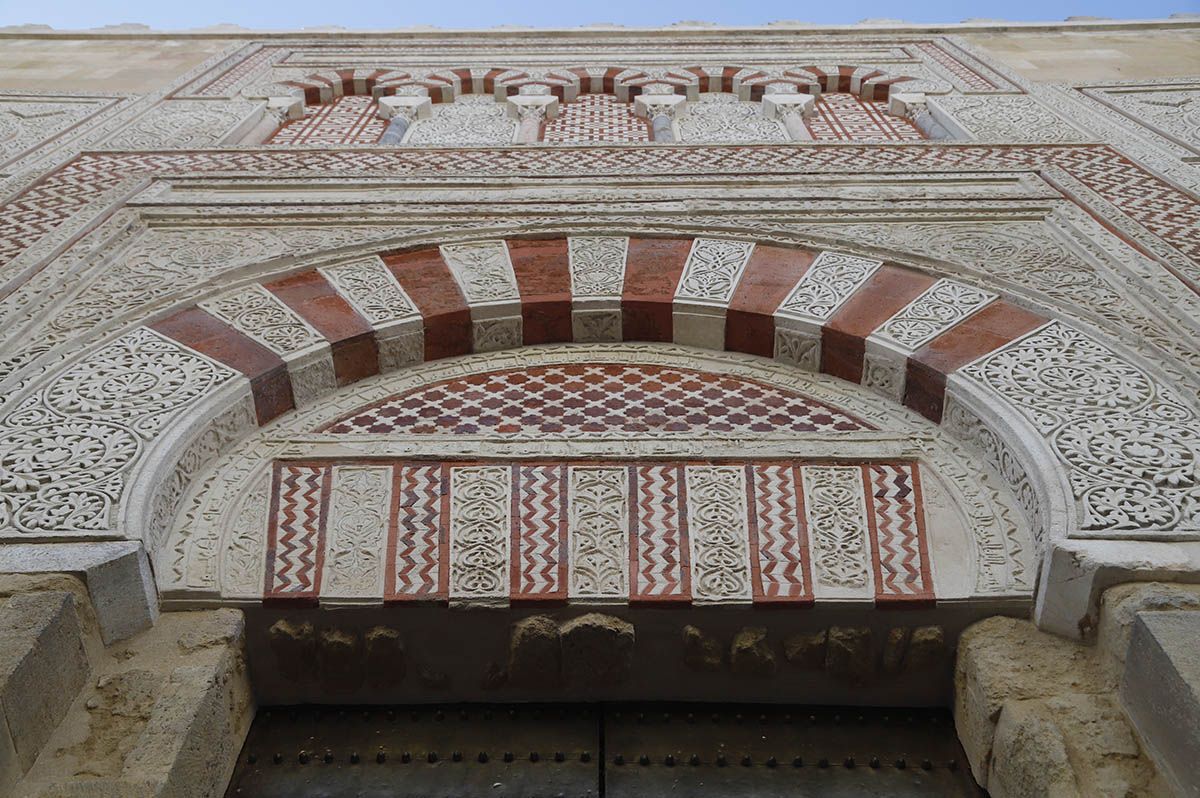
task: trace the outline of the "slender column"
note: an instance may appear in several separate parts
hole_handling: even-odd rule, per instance
[[[390,121],[379,142],[381,145],[399,146],[412,123],[418,119],[428,118],[432,115],[431,100],[426,96],[391,96],[380,98],[378,102],[379,107],[378,116]]]
[[[674,120],[686,105],[686,97],[674,94],[643,94],[636,97],[634,103],[635,114],[650,121],[653,141],[660,143],[670,143],[675,141]]]
[[[557,116],[559,107],[557,98],[552,95],[518,95],[507,98],[507,110],[510,117],[519,121],[515,144],[533,144],[539,142],[542,123]]]

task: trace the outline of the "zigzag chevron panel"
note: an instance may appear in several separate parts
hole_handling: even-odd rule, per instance
[[[269,531],[265,593],[266,598],[314,598],[319,594],[321,566],[325,551],[325,527],[330,496],[330,466],[288,463],[276,465]]]
[[[936,599],[918,465],[911,461],[824,464],[792,461],[650,462],[547,461],[518,463],[402,462],[276,462],[264,598],[399,603],[411,601],[498,604],[515,602],[805,604],[829,600],[913,605]],[[338,563],[338,584],[319,577],[323,563]]]

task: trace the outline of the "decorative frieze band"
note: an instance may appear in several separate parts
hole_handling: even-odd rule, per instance
[[[430,601],[488,605],[514,602],[807,604],[817,600],[928,602],[935,596],[917,467],[912,461],[827,465],[780,461],[750,462],[573,462],[479,463],[285,461],[276,463],[265,562],[264,600],[407,602]]]

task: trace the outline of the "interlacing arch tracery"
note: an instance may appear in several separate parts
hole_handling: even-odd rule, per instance
[[[773,88],[787,86],[799,93],[818,95],[824,92],[847,92],[873,101],[886,99],[892,87],[915,79],[910,76],[891,73],[879,67],[832,64],[814,65],[766,69],[746,66],[694,66],[659,69],[587,66],[555,68],[538,71],[505,67],[446,69],[417,72],[378,68],[360,68],[315,72],[303,78],[279,81],[281,86],[288,86],[302,94],[307,105],[322,104],[343,96],[371,96],[376,98],[425,91],[433,103],[452,102],[464,94],[488,94],[499,98],[515,95],[528,87],[541,87],[566,103],[583,94],[597,93],[614,94],[624,103],[639,95],[647,85],[668,85],[673,92],[694,99],[699,92],[736,93],[742,100],[758,100]]]
[[[675,141],[710,143],[717,140],[760,142],[796,140],[919,140],[924,136],[908,119],[888,118],[887,98],[894,85],[927,88],[926,82],[875,67],[824,64],[793,67],[698,66],[653,68],[592,66],[542,69],[498,68],[441,69],[424,72],[362,68],[321,72],[277,84],[303,96],[306,117],[286,124],[270,141],[276,144],[339,143],[388,143],[476,145],[537,142],[557,143]],[[426,118],[446,113],[432,107],[464,102],[473,97],[463,120]],[[390,138],[375,116],[401,114],[401,128]],[[408,98],[413,101],[380,114],[375,102],[388,97]],[[530,121],[527,132],[485,118],[492,115]],[[720,99],[743,107],[731,118],[732,107],[713,106]],[[458,129],[481,124],[492,129],[474,134]],[[486,96],[497,102],[494,112],[479,105]],[[798,94],[815,98],[807,105],[790,99]],[[665,123],[667,119],[685,120],[678,130]],[[429,111],[418,110],[420,98],[427,98]],[[653,125],[653,117],[664,114],[664,121]],[[439,130],[415,133],[422,126]]]

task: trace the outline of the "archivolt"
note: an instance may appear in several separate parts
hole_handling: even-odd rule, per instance
[[[206,464],[255,426],[361,378],[419,361],[571,340],[661,341],[767,357],[860,383],[918,412],[983,453],[1011,485],[1042,541],[1069,536],[1187,539],[1196,536],[1197,424],[1195,409],[1118,351],[1064,324],[1043,318],[968,286],[852,255],[763,245],[740,240],[587,237],[464,243],[438,250],[384,252],[242,289],[182,311],[88,354],[42,386],[4,423],[13,431],[0,454],[5,490],[0,525],[25,538],[122,534],[159,547],[190,482]],[[373,297],[407,297],[377,308]]]

